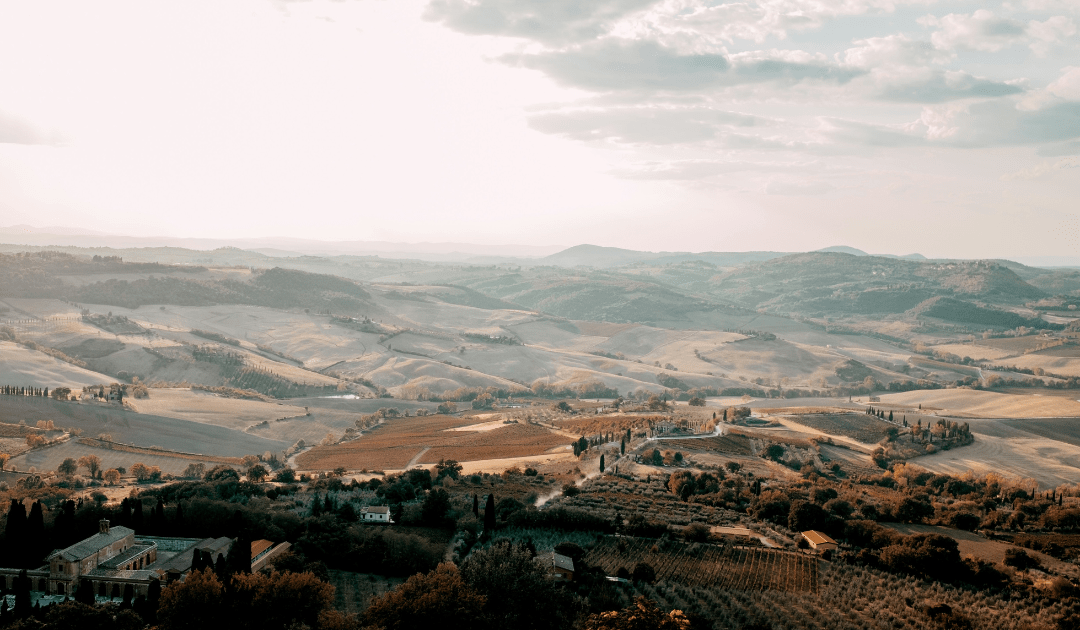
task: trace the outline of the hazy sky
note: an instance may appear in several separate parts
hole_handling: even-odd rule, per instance
[[[68,225],[129,234],[224,237],[285,235],[333,240],[457,241],[571,245],[584,242],[654,250],[803,250],[845,243],[868,251],[968,257],[1080,254],[1080,1],[788,0],[363,0],[292,2],[267,0],[0,2],[0,224]]]

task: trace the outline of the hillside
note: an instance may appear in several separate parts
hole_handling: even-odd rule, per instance
[[[960,296],[1013,304],[1043,297],[1045,293],[1027,283],[1009,268],[992,262],[980,261],[949,262],[919,261],[838,253],[809,253],[788,256],[723,272],[716,279],[711,293],[748,307],[763,308],[780,312],[900,313],[931,297],[939,295]]]

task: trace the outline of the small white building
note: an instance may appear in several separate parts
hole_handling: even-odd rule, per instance
[[[390,518],[389,506],[369,506],[361,508],[360,513],[361,519],[363,522],[392,524],[395,522]]]

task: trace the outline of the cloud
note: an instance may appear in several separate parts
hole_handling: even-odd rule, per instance
[[[1053,162],[1043,162],[1032,167],[1021,169],[1016,172],[1008,174],[1002,176],[1001,179],[1005,181],[1022,180],[1032,180],[1039,179],[1047,175],[1060,171],[1080,168],[1080,160],[1074,157],[1069,157]]]
[[[1020,110],[1012,99],[997,99],[963,104],[954,103],[925,107],[918,120],[902,125],[879,125],[837,118],[824,119],[828,127],[821,133],[836,142],[875,147],[938,146],[960,148],[977,148],[1053,144],[1060,151],[1067,150],[1071,143],[1065,142],[1080,138],[1080,103],[1061,103],[1038,110]],[[1045,155],[1063,155],[1050,147]]]
[[[723,85],[731,64],[726,57],[718,54],[682,55],[653,41],[608,38],[578,48],[523,56],[510,56],[503,58],[509,62],[517,61],[527,67],[540,70],[562,84],[593,90],[692,90]]]
[[[843,53],[842,57],[844,64],[868,69],[885,66],[909,66],[918,67],[945,64],[951,61],[953,55],[937,48],[929,41],[914,40],[902,34],[856,40],[854,46]]]
[[[14,116],[6,115],[0,111],[0,144],[42,145],[55,143],[56,139],[49,134],[42,131],[30,122]]]
[[[1056,103],[1067,102],[1080,102],[1080,67],[1071,66],[1062,69],[1063,75],[1043,89],[1036,91],[1020,102],[1019,107],[1028,110],[1039,109]]]
[[[937,49],[949,51],[964,49],[985,52],[997,52],[1014,45],[1026,44],[1039,54],[1046,54],[1051,45],[1065,40],[1077,32],[1076,25],[1070,18],[1063,16],[1053,16],[1042,22],[1032,20],[1026,24],[1011,18],[997,17],[990,10],[980,9],[971,14],[949,14],[943,17],[927,16],[918,20],[921,24],[938,28],[931,36],[931,40]]]
[[[443,23],[451,29],[468,34],[498,35],[527,38],[546,43],[578,42],[593,39],[604,34],[619,20],[658,1],[656,0],[434,0],[428,5],[425,15],[426,19]]]
[[[688,42],[701,49],[741,40],[762,43],[771,38],[785,40],[790,32],[818,29],[830,20],[845,16],[891,13],[901,4],[926,4],[925,0],[771,0],[755,2],[741,2],[706,0],[666,0],[619,24],[611,33],[627,37],[641,37],[646,36]]]
[[[922,76],[907,78],[895,78],[881,89],[879,97],[889,101],[923,103],[940,103],[953,100],[972,98],[994,98],[1024,93],[1024,88],[1016,84],[1006,83],[975,77],[964,72],[944,71],[929,71]]]
[[[773,181],[768,184],[765,189],[766,193],[772,195],[793,196],[822,195],[835,190],[836,187],[826,182],[804,181]]]
[[[584,141],[607,140],[624,143],[667,144],[699,142],[716,138],[721,127],[715,121],[708,120],[708,116],[679,110],[644,107],[608,110],[590,110],[552,113],[534,116],[529,119],[529,126],[539,131]]]
[[[1080,155],[1080,140],[1074,140],[1074,141],[1048,145],[1041,147],[1036,151],[1037,155],[1045,157],[1054,157],[1072,155]]]
[[[721,54],[684,54],[653,41],[607,38],[567,50],[503,57],[505,61],[542,71],[561,84],[596,91],[696,91],[750,83],[779,82],[790,85],[805,80],[827,81],[843,83],[866,72],[861,69],[842,66],[819,55],[815,56],[799,51],[774,50],[749,52],[728,56]]]
[[[782,165],[758,162],[710,160],[701,159],[699,160],[681,160],[665,162],[648,162],[635,165],[629,168],[616,169],[613,173],[618,177],[637,180],[694,181],[729,173],[744,172],[760,172],[784,170],[791,170],[798,165]]]

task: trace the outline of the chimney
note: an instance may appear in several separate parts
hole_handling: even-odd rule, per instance
[[[108,534],[110,529],[110,523],[108,519],[103,519],[99,521],[99,532],[103,534]]]

